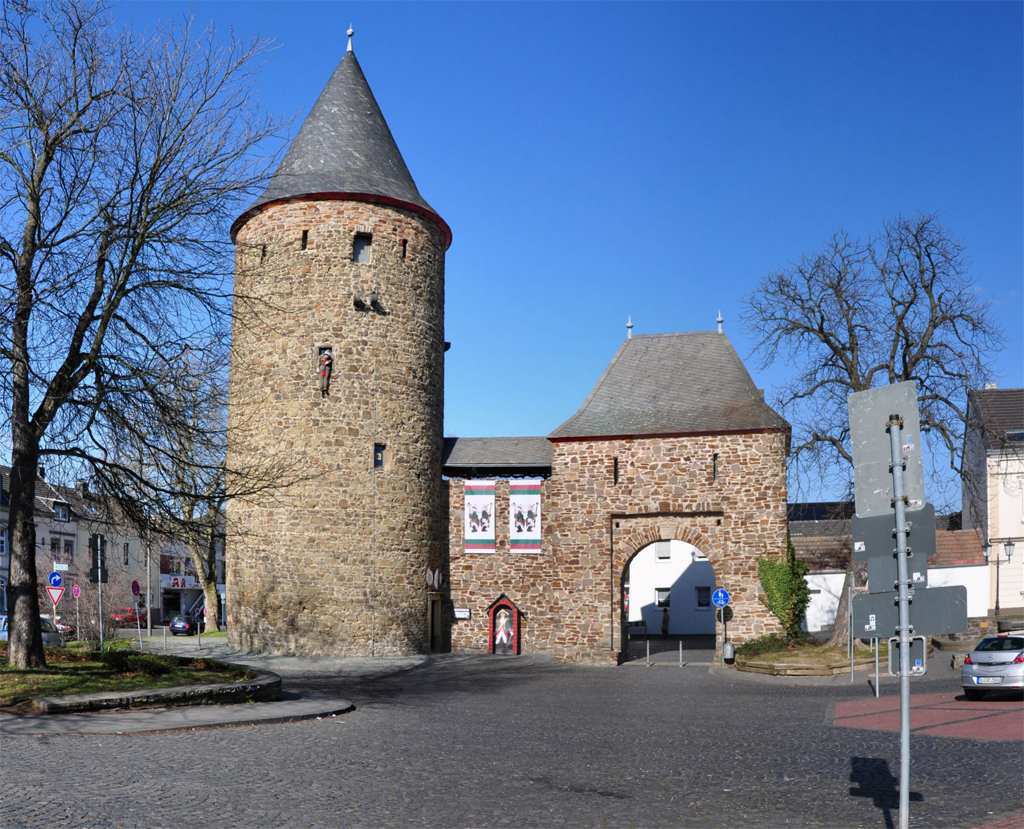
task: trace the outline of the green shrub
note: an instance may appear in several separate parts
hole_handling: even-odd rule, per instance
[[[139,674],[147,676],[162,676],[174,670],[176,666],[175,662],[154,654],[138,653],[126,650],[114,650],[97,654],[97,660],[107,665],[116,674]]]
[[[746,641],[736,647],[737,656],[754,657],[769,654],[785,652],[792,648],[793,642],[789,637],[783,634],[770,634]]]
[[[806,564],[796,559],[795,552],[790,539],[787,535],[787,554],[785,559],[758,558],[758,576],[765,593],[762,601],[780,621],[790,641],[802,641],[804,636],[800,626],[810,600],[810,590],[805,579],[808,569]]]

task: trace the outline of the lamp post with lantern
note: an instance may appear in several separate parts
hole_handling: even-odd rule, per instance
[[[1009,563],[1012,557],[1015,547],[1014,539],[991,539],[991,541],[986,541],[983,547],[983,553],[986,563],[988,563],[991,555],[992,542],[998,541],[1002,541],[1007,563]],[[996,567],[996,593],[994,611],[994,615],[999,616],[1001,612],[1000,607],[1000,568],[1001,560],[997,554],[995,559]]]

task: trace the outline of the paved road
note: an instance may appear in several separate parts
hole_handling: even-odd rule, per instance
[[[711,675],[706,668],[596,668],[562,665],[536,657],[507,658],[451,656],[428,660],[304,660],[258,657],[249,661],[282,674],[289,688],[342,695],[357,704],[354,713],[320,721],[187,732],[96,737],[4,738],[0,759],[5,827],[265,827],[401,826],[886,827],[897,821],[898,734],[833,725],[836,703],[869,697],[867,685],[783,686]],[[1021,811],[1022,742],[913,735],[911,827],[973,827]],[[953,675],[915,681],[915,693],[956,691]]]

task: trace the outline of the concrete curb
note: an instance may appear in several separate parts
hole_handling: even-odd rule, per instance
[[[269,671],[258,671],[255,679],[238,682],[180,686],[160,689],[146,689],[130,692],[85,694],[34,698],[33,703],[43,715],[54,715],[116,709],[187,706],[258,702],[275,700],[281,697],[281,677]]]
[[[115,734],[119,735],[283,723],[332,717],[352,711],[355,707],[349,700],[323,695],[297,695],[280,701],[238,704],[185,706],[167,709],[147,709],[132,711],[106,711],[61,715],[6,715],[0,718],[0,734],[7,737],[20,736],[53,736]]]

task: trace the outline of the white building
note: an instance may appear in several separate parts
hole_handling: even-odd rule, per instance
[[[968,428],[965,438],[964,458],[963,515],[964,526],[977,528],[989,546],[988,577],[992,599],[990,607],[994,613],[998,606],[1001,615],[1011,614],[1019,616],[1024,609],[1024,389],[999,389],[992,385],[972,392],[968,396]]]

